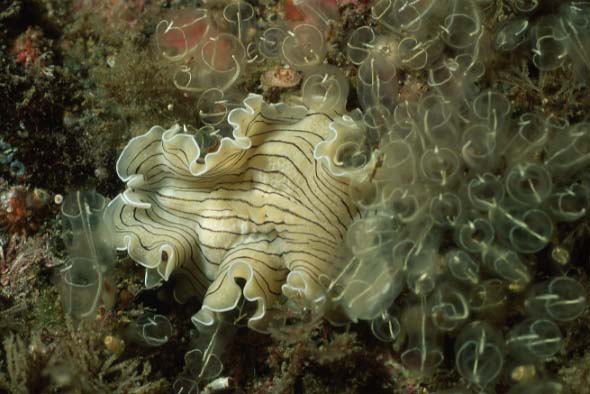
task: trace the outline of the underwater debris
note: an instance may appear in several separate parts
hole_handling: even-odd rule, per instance
[[[30,340],[30,343],[26,343],[22,338],[12,333],[3,340],[3,345],[6,356],[6,372],[0,371],[0,388],[15,394],[28,394],[41,391],[44,379],[42,374],[44,366],[48,363],[51,356],[51,351],[42,341],[39,333],[34,333]]]
[[[107,335],[104,339],[104,344],[107,350],[112,353],[115,354],[122,354],[125,349],[125,342],[120,338],[116,336],[112,335]]]
[[[198,393],[200,387],[206,387],[217,379],[223,370],[223,365],[222,358],[226,353],[226,345],[235,331],[235,327],[228,321],[222,317],[216,319],[209,325],[202,325],[197,337],[191,345],[191,349],[185,355],[185,367],[183,372],[174,382],[172,391],[176,394],[193,393]]]
[[[39,228],[50,211],[49,206],[50,200],[49,193],[43,189],[37,188],[32,190],[25,186],[11,186],[8,190],[1,191],[0,196],[0,227],[9,234],[24,236],[35,233]]]
[[[290,88],[296,86],[301,80],[301,74],[298,72],[288,67],[277,66],[270,70],[269,70],[262,74],[261,78],[261,82],[264,87],[270,88],[274,87],[279,88]]]
[[[34,237],[22,238],[12,235],[5,244],[0,244],[0,287],[1,293],[6,295],[10,298],[14,298],[20,301],[27,300],[27,295],[38,291],[33,280],[41,272],[45,269],[53,266],[54,262],[53,258],[48,250],[48,240],[44,237]]]

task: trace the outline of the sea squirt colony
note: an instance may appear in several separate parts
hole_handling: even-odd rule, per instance
[[[117,173],[128,187],[105,208],[99,204],[117,246],[145,268],[148,288],[177,275],[177,299],[181,301],[195,293],[203,297],[203,308],[192,318],[200,333],[199,341],[186,357],[187,369],[174,385],[176,393],[194,392],[221,373],[223,344],[232,327],[230,314],[245,311],[251,328],[266,332],[281,326],[286,308],[326,318],[335,323],[366,320],[380,341],[403,343],[400,357],[405,367],[430,375],[448,358],[453,358],[462,381],[456,392],[494,392],[495,385],[512,386],[509,393],[562,393],[564,387],[545,372],[544,364],[563,348],[562,327],[582,314],[586,307],[586,289],[566,272],[570,260],[566,250],[554,244],[559,226],[586,219],[590,201],[590,178],[585,173],[590,163],[590,124],[539,111],[523,113],[496,87],[487,86],[483,78],[493,58],[528,52],[533,66],[542,73],[568,65],[580,84],[587,84],[590,70],[590,3],[570,1],[541,16],[538,1],[509,0],[512,16],[490,28],[484,20],[496,2],[484,0],[378,0],[371,4],[371,24],[352,31],[343,50],[357,71],[352,81],[360,108],[348,112],[349,80],[337,66],[327,64],[328,38],[339,9],[329,1],[307,0],[296,3],[303,20],[258,28],[254,7],[243,1],[227,3],[216,19],[214,9],[179,10],[156,26],[157,49],[173,70],[171,84],[195,96],[201,127],[156,127],[130,141],[117,162]],[[289,98],[289,103],[267,104],[260,96],[239,90],[245,74],[261,65],[283,63],[303,75],[300,96]],[[419,71],[424,77],[425,93],[407,95],[398,90],[402,74]],[[101,259],[96,256],[76,256],[66,273],[84,257],[102,281]],[[513,326],[506,327],[508,303],[524,311]],[[533,379],[518,381],[517,370],[527,367],[535,370]],[[443,349],[444,339],[454,339],[453,355]],[[87,226],[76,231],[92,239],[92,228]],[[80,316],[97,307],[93,297]]]

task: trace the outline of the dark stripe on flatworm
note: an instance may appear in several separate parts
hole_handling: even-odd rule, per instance
[[[333,237],[332,233],[326,227],[316,220],[309,219],[289,209],[282,208],[279,205],[268,203],[257,205],[250,201],[243,198],[221,197],[209,197],[200,199],[198,198],[193,198],[189,199],[185,198],[166,196],[169,199],[178,201],[182,201],[185,203],[195,203],[204,204],[208,202],[217,201],[232,203],[240,203],[256,209],[261,209],[270,207],[286,214],[291,215],[309,223],[320,228],[329,235]],[[160,198],[165,196],[155,192]]]
[[[343,235],[343,231],[346,227],[340,218],[326,202],[315,193],[313,189],[310,185],[307,177],[299,167],[289,158],[287,156],[275,154],[268,154],[256,153],[251,156],[250,160],[256,157],[267,157],[279,159],[284,160],[290,163],[291,165],[303,179],[307,187],[306,191],[312,195],[320,204],[324,206],[325,210],[331,213],[332,215],[338,222],[342,228],[339,228],[338,231],[341,238]],[[331,222],[323,208],[318,210],[321,214],[327,221]],[[278,172],[286,178],[289,178],[281,171]],[[310,204],[313,204],[309,197],[307,199]],[[305,194],[307,197],[308,195],[306,192]],[[302,189],[301,185],[299,188]]]
[[[281,125],[284,124],[283,122],[266,116],[261,112],[258,112],[250,121],[246,130],[246,135],[250,137],[249,131],[253,125],[260,123]],[[330,121],[334,119],[327,114],[319,112],[310,113],[306,114],[303,118],[299,118],[291,124],[296,124],[305,118],[313,117],[317,116],[324,117]]]
[[[253,278],[256,282],[256,286],[264,291],[265,289],[256,278],[259,277],[264,282],[267,292],[276,296],[280,296],[280,285],[278,286],[278,291],[273,291],[270,283],[266,280],[265,275],[262,275],[257,268],[261,266],[255,263],[260,261],[258,259],[254,259],[248,256],[241,258],[234,258],[226,260],[222,263],[222,267],[218,273],[218,277],[222,278],[217,287],[210,286],[206,294],[210,295],[214,294],[222,288],[225,281],[229,275],[229,271],[233,264],[242,261],[247,262],[253,270]],[[286,271],[280,275],[284,278],[287,274]]]
[[[307,153],[306,153],[294,143],[281,140],[265,140],[261,143],[252,147],[256,148],[260,147],[268,143],[272,143],[287,144],[295,147],[308,162],[314,167],[316,178],[312,177],[317,187],[315,188],[327,198],[332,201],[332,203],[338,202],[332,198],[331,194],[339,194],[344,192],[341,190],[333,189],[332,186],[323,182],[320,188],[318,184],[318,180],[322,181],[318,173],[318,166],[322,164],[317,163],[313,156],[313,149],[309,148]],[[303,172],[292,162],[296,160],[289,160],[293,166],[297,169],[299,173]],[[308,188],[310,192],[314,190],[309,187],[308,183]],[[325,189],[327,189],[332,193],[327,193]],[[343,198],[340,198],[341,203]],[[307,177],[305,177],[306,181],[307,183]],[[254,136],[258,138],[258,135]],[[255,155],[250,156],[254,157]],[[325,171],[321,171],[322,173]]]
[[[123,206],[118,215],[119,221],[124,227],[120,228],[115,224],[115,229],[120,233],[127,234],[131,232],[139,243],[142,249],[148,252],[160,247],[163,243],[158,242],[154,245],[148,245],[144,243],[141,237],[137,236],[137,232],[130,230],[130,228],[138,227],[142,229],[142,232],[152,234],[156,234],[151,232],[136,215],[138,209],[131,207]],[[190,247],[191,253],[190,261],[198,268],[199,277],[195,278],[200,285],[206,287],[209,280],[199,266],[199,264],[194,261],[194,256],[192,253],[192,246]],[[126,209],[133,211],[131,216],[135,219],[135,223],[128,223],[124,220],[123,213]],[[179,251],[175,245],[171,245],[174,249],[176,254],[180,260],[182,257],[179,252]],[[160,235],[160,232],[156,235]]]
[[[156,159],[156,157],[161,156],[166,163],[168,163],[168,166],[175,170],[179,171],[179,174],[187,174],[188,164],[188,159],[186,159],[186,154],[183,152],[184,157],[187,164],[186,168],[178,167],[175,162],[169,159],[163,152],[165,152],[169,155],[177,158],[181,162],[183,162],[182,158],[179,158],[179,156],[165,149],[165,143],[160,139],[150,143],[133,158],[133,162],[143,151],[149,151],[151,145],[159,143],[159,148],[163,151],[157,151],[149,156],[143,159],[135,169],[133,173],[135,174],[139,173],[142,167],[146,162],[153,161],[159,161],[162,159]],[[129,173],[129,169],[132,164],[131,161],[127,167],[128,174]]]
[[[189,169],[190,165],[190,160],[187,155],[185,151],[179,148],[174,149],[168,148],[167,147],[168,143],[167,145],[162,139],[162,151],[170,155],[175,157],[184,164],[185,168]],[[174,152],[178,152],[183,156],[181,157],[177,154]],[[183,134],[179,133],[175,135],[187,135],[183,133],[181,133]],[[195,140],[195,144],[198,145],[196,142]],[[192,135],[191,138],[193,138]]]
[[[255,225],[260,227],[269,225],[291,227],[287,232],[294,235],[304,235],[314,241],[323,244],[332,248],[336,247],[341,244],[336,242],[335,241],[321,236],[320,234],[311,232],[297,231],[293,230],[294,226],[300,227],[303,225],[297,224],[289,224],[283,221],[278,221],[266,220],[262,222],[257,222],[250,218],[237,215],[232,211],[233,215],[214,216],[202,214],[197,211],[186,211],[175,208],[167,207],[166,210],[170,212],[175,212],[179,214],[175,216],[184,218],[182,220],[196,221],[191,218],[192,215],[197,219],[199,218],[204,219],[227,220],[238,220]],[[284,239],[288,239],[286,236]]]
[[[126,161],[127,163],[126,167],[125,167],[127,174],[137,174],[142,165],[147,161],[144,159],[142,159],[139,164],[134,164],[134,163],[138,157],[151,149],[152,145],[161,143],[161,137],[152,141],[141,149],[137,151],[133,157]],[[133,167],[133,170],[130,169]]]
[[[189,253],[189,261],[190,261],[198,265],[201,256],[211,264],[216,264],[210,260],[209,262],[203,254],[198,239],[184,235],[186,232],[191,230],[181,225],[175,225],[171,222],[161,217],[154,211],[151,212],[144,210],[133,209],[133,218],[139,223],[143,224],[141,227],[148,233],[153,233],[149,230],[150,228],[161,230],[161,232],[155,232],[152,234],[157,234],[161,235],[163,233],[167,234],[167,237],[175,241],[175,246],[179,245],[184,253],[188,247]],[[183,261],[183,256],[179,254],[179,250],[176,246],[175,249],[176,255],[178,256],[179,262]],[[173,227],[171,228],[156,225],[156,223],[164,222]],[[150,221],[148,222],[141,219],[139,214],[145,215]],[[194,247],[196,247],[200,252],[197,258],[195,255]],[[145,250],[152,250],[156,247],[160,247],[163,243],[157,243],[154,248],[149,248]],[[200,274],[207,279],[205,274],[200,268],[199,270]],[[159,221],[154,219],[151,215],[159,217]]]
[[[168,227],[179,229],[178,233],[183,234],[181,237],[185,234],[191,239],[186,241],[191,251],[191,261],[197,261],[194,256],[193,245],[197,248],[199,252],[198,257],[210,264],[217,265],[218,263],[207,258],[201,247],[202,243],[199,238],[199,236],[195,229],[181,224],[179,224],[187,220],[182,220],[172,221],[157,213],[155,209],[148,211],[144,211],[146,216],[151,219],[150,215],[152,214],[159,219],[153,220],[158,223],[165,223]],[[180,220],[179,216],[171,215],[169,211],[161,206],[158,202],[153,200],[152,204],[157,207],[166,214],[174,217]],[[167,230],[167,226],[162,229]]]
[[[189,264],[184,264],[177,268],[178,271],[174,273],[186,277],[193,278],[193,280],[186,281],[190,286],[192,290],[191,295],[197,295],[203,297],[206,292],[207,287],[204,287],[200,285],[197,280],[195,274],[191,268],[195,265]]]
[[[250,255],[246,255],[242,254],[241,255],[235,256],[231,256],[231,260],[231,261],[239,259],[247,259],[251,260],[255,262],[261,266],[266,267],[266,269],[278,272],[288,272],[287,268],[281,266],[275,267],[260,259],[258,259]],[[226,266],[225,259],[224,262],[221,264],[220,269],[226,269],[225,264]],[[238,252],[242,252],[241,248],[240,250],[239,248]]]
[[[341,194],[345,194],[348,190],[334,189],[332,184],[327,184],[320,175],[320,173],[328,176],[328,179],[334,181],[338,184],[347,185],[347,183],[342,181],[337,178],[330,175],[327,171],[323,170],[318,172],[318,168],[321,164],[316,162],[313,156],[314,145],[300,135],[301,134],[309,134],[318,137],[319,141],[323,141],[323,138],[318,134],[310,131],[299,129],[277,128],[275,129],[269,129],[251,136],[252,140],[258,137],[273,133],[293,133],[293,136],[286,136],[302,139],[309,147],[308,153],[306,153],[295,144],[284,140],[276,140],[268,139],[257,145],[253,145],[252,148],[256,148],[265,144],[268,142],[275,142],[287,144],[294,146],[306,159],[309,163],[314,165],[316,177],[315,176],[314,181],[320,181],[321,185],[316,184],[317,188],[324,196],[332,201],[332,203],[337,203],[332,196],[335,195],[339,196],[340,203],[344,205],[348,213],[350,220],[356,215],[351,212],[351,209],[345,201]],[[327,194],[326,189],[331,192]]]

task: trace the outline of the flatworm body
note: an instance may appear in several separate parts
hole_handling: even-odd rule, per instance
[[[335,133],[330,128],[332,120],[326,113],[308,113],[307,108],[265,104],[259,95],[249,95],[244,107],[232,111],[228,120],[234,126],[233,138],[223,138],[217,151],[201,157],[199,148],[193,136],[182,132],[178,125],[166,130],[158,126],[131,140],[117,162],[117,173],[128,188],[110,203],[107,214],[113,221],[113,230],[117,248],[127,251],[133,259],[146,268],[146,285],[152,285],[158,278],[169,279],[173,273],[184,278],[178,298],[184,298],[187,292],[203,296],[203,309],[192,318],[196,323],[211,324],[214,313],[227,311],[236,307],[242,295],[248,300],[257,302],[257,309],[248,322],[251,327],[263,330],[267,310],[282,294],[299,302],[322,302],[328,284],[341,271],[345,256],[344,240],[347,229],[359,212],[349,195],[349,177],[335,173],[313,154],[320,143],[327,152]],[[242,278],[242,288],[235,281]]]

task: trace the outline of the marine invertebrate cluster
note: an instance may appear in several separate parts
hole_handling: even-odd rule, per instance
[[[518,390],[534,390],[541,384],[561,389],[544,371],[544,363],[560,351],[563,343],[561,327],[582,314],[586,307],[586,290],[565,272],[566,259],[546,259],[558,227],[585,218],[590,207],[590,179],[583,173],[590,161],[588,149],[589,123],[539,111],[522,113],[499,88],[484,82],[490,41],[497,56],[528,44],[532,63],[543,73],[564,65],[568,56],[578,70],[587,67],[590,15],[587,3],[566,2],[552,15],[534,15],[534,3],[513,1],[514,17],[490,30],[483,21],[491,2],[470,0],[377,0],[372,5],[372,25],[356,28],[346,43],[347,60],[357,68],[353,83],[359,108],[346,111],[350,85],[343,71],[326,63],[326,33],[336,14],[329,8],[301,6],[305,23],[270,26],[258,34],[252,5],[241,1],[225,5],[222,22],[213,22],[208,9],[187,11],[157,25],[159,52],[177,67],[173,82],[179,89],[195,93],[202,128],[157,126],[130,141],[117,162],[117,172],[128,188],[111,202],[107,210],[117,246],[146,268],[145,282],[149,288],[178,274],[177,299],[181,301],[194,293],[203,297],[203,308],[192,317],[203,336],[187,357],[188,375],[177,382],[178,392],[188,392],[219,375],[222,365],[218,354],[231,313],[246,313],[249,326],[261,331],[283,322],[273,318],[281,308],[295,308],[336,321],[368,320],[377,339],[402,343],[401,360],[406,367],[428,375],[451,357],[467,390],[492,391],[498,382]],[[301,96],[292,100],[304,105],[266,104],[260,96],[238,91],[237,84],[247,65],[262,60],[283,62],[302,74]],[[400,78],[406,73],[422,73],[426,93],[399,97]],[[504,307],[510,299],[524,311],[513,327],[506,327]],[[519,370],[531,367],[537,380],[519,383]],[[455,342],[452,355],[442,347],[444,337]]]
[[[325,36],[332,20],[339,15],[334,2],[315,1],[309,0],[290,5],[305,17],[301,20],[295,18],[284,23],[270,26],[265,29],[258,28],[256,21],[256,9],[246,1],[230,1],[220,10],[212,8],[174,10],[167,18],[160,21],[156,28],[156,41],[159,54],[171,66],[173,83],[178,89],[201,97],[197,104],[199,119],[206,124],[212,124],[210,114],[216,114],[213,124],[228,136],[232,129],[222,128],[231,109],[238,107],[247,94],[236,87],[243,79],[244,73],[259,66],[261,62],[284,63],[294,71],[288,71],[289,79],[298,79],[298,72],[315,72],[325,60],[327,51]],[[272,83],[297,84],[280,76]],[[213,102],[206,97],[217,97]]]
[[[96,309],[101,301],[112,305],[112,296],[105,290],[108,279],[108,272],[114,262],[114,251],[108,225],[103,218],[103,213],[106,206],[106,199],[101,195],[93,191],[78,191],[67,196],[62,205],[62,215],[64,222],[64,240],[68,254],[65,265],[61,270],[62,281],[61,286],[62,302],[67,313],[76,318],[94,317]]]

